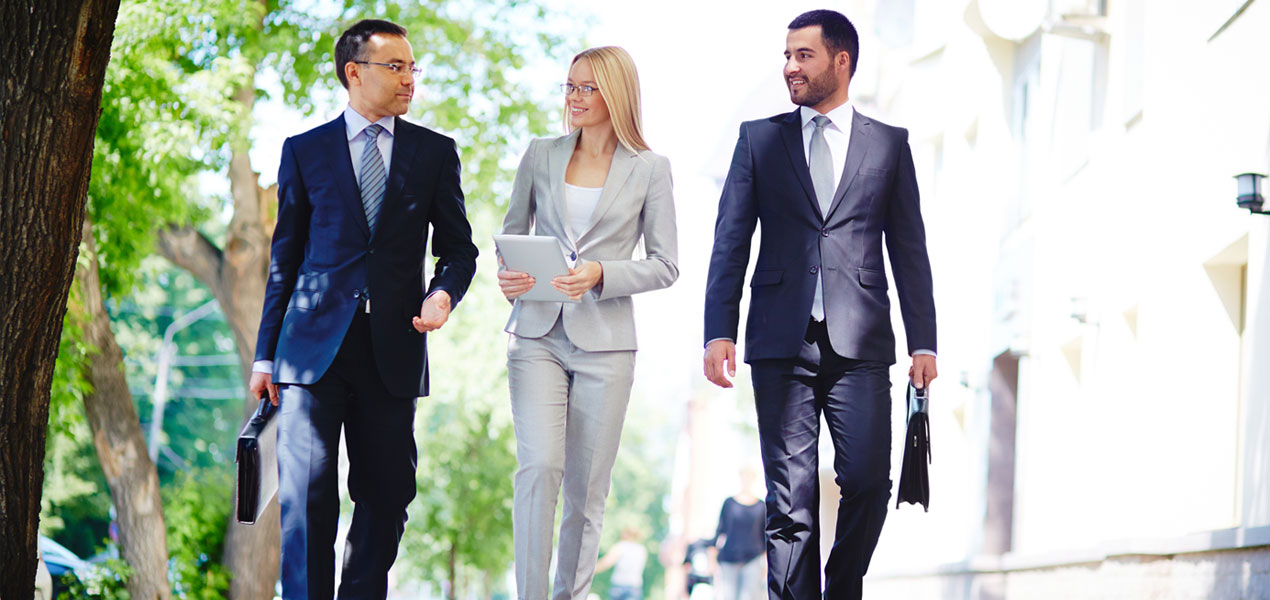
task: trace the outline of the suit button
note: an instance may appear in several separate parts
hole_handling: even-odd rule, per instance
[[[375,255],[375,249],[371,248],[373,249],[369,249],[369,254],[373,255],[374,253]]]
[[[827,229],[828,228],[822,228],[821,233],[823,237],[829,237],[829,233]]]
[[[817,274],[819,270],[819,266],[814,266],[810,267],[809,272],[812,274]]]
[[[360,290],[353,290],[352,294],[354,298],[360,298],[361,292],[360,294]]]

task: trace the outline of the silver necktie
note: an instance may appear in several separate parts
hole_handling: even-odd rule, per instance
[[[812,119],[815,127],[811,137],[808,155],[810,173],[822,217],[827,217],[836,187],[834,174],[833,163],[823,129],[831,123],[830,119],[823,115],[818,115]],[[811,315],[816,321],[823,321],[825,317],[823,294],[823,280],[824,264],[819,267]]]
[[[384,129],[381,125],[371,124],[364,131],[366,142],[361,159],[360,168],[359,186],[368,224],[371,231],[375,230],[377,218],[384,196],[387,178],[383,158],[377,144],[377,138]]]

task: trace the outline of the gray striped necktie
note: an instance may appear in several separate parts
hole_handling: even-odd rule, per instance
[[[386,188],[387,176],[382,155],[377,144],[377,138],[384,129],[381,125],[372,124],[364,129],[365,144],[360,163],[360,174],[358,182],[369,228],[373,232],[375,228],[378,214],[381,206]]]
[[[812,119],[815,127],[811,137],[808,155],[810,173],[822,217],[827,217],[836,187],[834,174],[833,163],[823,129],[832,123],[825,115],[818,115]],[[823,321],[825,317],[823,295],[823,265],[820,265],[812,308],[812,317],[818,321]]]

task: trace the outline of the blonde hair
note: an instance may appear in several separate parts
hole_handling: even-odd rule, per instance
[[[595,76],[596,82],[608,108],[611,122],[620,143],[633,152],[649,150],[642,133],[642,115],[638,74],[632,58],[625,49],[615,46],[604,46],[587,49],[576,55],[571,62],[570,67],[584,57],[588,59]],[[572,132],[566,104],[564,115],[566,131]]]

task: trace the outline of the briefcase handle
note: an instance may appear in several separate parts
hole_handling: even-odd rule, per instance
[[[260,396],[260,403],[257,410],[251,418],[251,423],[261,424],[265,423],[274,416],[277,411],[278,407],[271,402],[267,389]]]
[[[929,393],[929,385],[917,389],[910,380],[908,387],[908,414],[910,415],[921,412],[926,412],[928,407]]]

